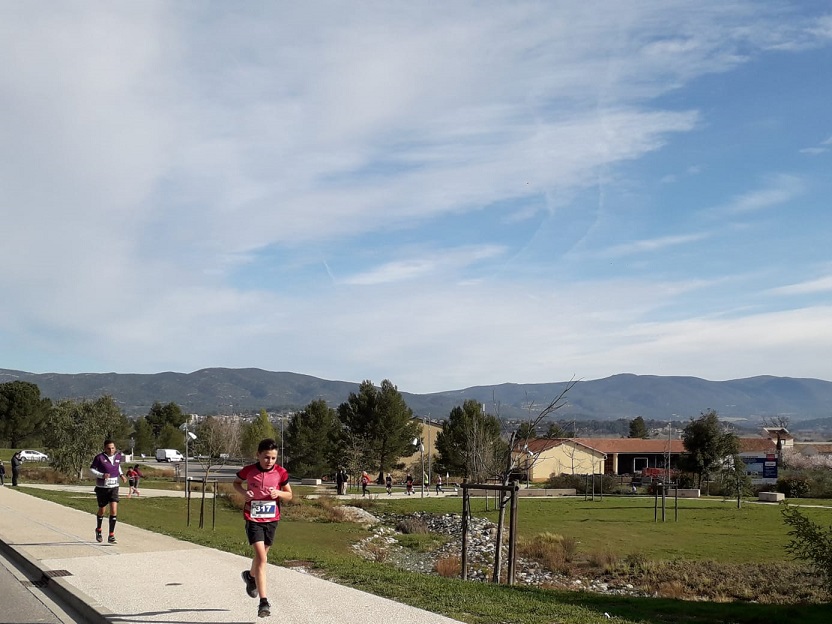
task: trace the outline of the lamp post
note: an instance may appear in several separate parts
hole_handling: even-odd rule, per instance
[[[420,452],[421,470],[422,470],[421,481],[421,498],[424,498],[425,492],[425,477],[424,452],[424,446],[419,438],[414,438],[411,443],[418,448]]]
[[[285,461],[284,446],[284,428],[285,416],[282,416],[280,420],[281,424],[281,466],[285,467],[286,463]]]
[[[193,433],[189,431],[187,421],[181,425],[180,429],[184,432],[185,444],[185,472],[184,476],[186,484],[186,491],[188,487],[189,471],[189,442],[192,440],[196,440],[197,436]]]
[[[530,472],[532,461],[533,456],[534,458],[534,453],[530,450],[527,444],[524,447],[524,451],[526,456],[525,460],[526,468],[526,476],[527,478],[526,489],[529,490]]]

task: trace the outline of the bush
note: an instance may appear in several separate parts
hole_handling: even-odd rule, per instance
[[[809,480],[805,477],[795,475],[782,477],[778,479],[776,486],[777,491],[784,494],[788,498],[807,498],[810,494]]]
[[[790,482],[793,480],[799,480],[804,482],[806,486],[795,486],[801,491],[804,487],[808,488],[806,494],[801,494],[800,497],[808,496],[810,492],[812,498],[832,498],[832,471],[827,468],[813,468],[795,469],[789,468],[784,470],[780,474],[781,478],[778,482],[778,490],[791,497],[787,492],[779,489],[779,481],[784,480]]]
[[[592,480],[591,476],[583,475],[575,475],[563,474],[557,475],[552,473],[547,482],[547,487],[555,489],[575,489],[577,494],[592,493]],[[611,493],[615,492],[619,485],[619,479],[613,475],[600,475],[595,475],[595,490],[596,494],[605,493]]]

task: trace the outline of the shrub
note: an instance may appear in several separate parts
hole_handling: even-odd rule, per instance
[[[801,469],[787,468],[781,472],[780,478],[789,482],[796,479],[802,480],[813,498],[832,498],[832,470],[825,468],[810,467]]]
[[[680,473],[678,477],[678,484],[679,488],[684,489],[693,489],[695,486],[695,476],[690,473]]]
[[[616,567],[619,561],[619,556],[614,552],[605,549],[605,550],[591,552],[588,556],[588,560],[590,564],[605,571],[611,571]]]
[[[563,571],[568,568],[567,564],[573,560],[576,550],[577,542],[571,538],[566,538],[560,535],[546,532],[529,538],[521,539],[518,544],[518,552],[521,556],[539,563],[551,571]]]
[[[591,476],[564,474],[557,475],[552,473],[547,482],[547,487],[555,489],[567,489],[574,488],[578,494],[592,493],[592,481]],[[599,475],[595,475],[595,490],[596,494],[601,493],[602,489],[606,493],[614,493],[619,485],[619,479],[613,475]]]
[[[427,523],[423,518],[411,517],[407,517],[397,523],[396,528],[400,532],[406,534],[426,534],[430,531]]]
[[[649,560],[643,553],[630,553],[625,556],[624,561],[625,565],[632,571],[644,571],[648,566]]]
[[[461,576],[461,560],[459,556],[451,555],[439,559],[435,562],[434,567],[435,572],[439,575],[446,578],[457,577]]]
[[[801,476],[794,475],[782,477],[778,480],[776,486],[777,491],[783,493],[788,498],[804,498],[809,496],[810,492],[809,482],[807,478]]]

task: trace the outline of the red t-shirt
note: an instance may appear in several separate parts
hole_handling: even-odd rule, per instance
[[[269,470],[264,470],[258,462],[244,467],[235,475],[247,484],[247,489],[253,493],[253,497],[246,502],[243,513],[246,520],[257,522],[277,522],[280,518],[280,504],[279,499],[271,499],[270,488],[275,488],[279,490],[289,482],[289,474],[282,466],[276,465]]]

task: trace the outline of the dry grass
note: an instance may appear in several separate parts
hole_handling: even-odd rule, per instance
[[[459,556],[455,555],[450,555],[436,560],[434,567],[435,572],[440,576],[447,578],[459,578],[461,574],[461,560]]]
[[[396,530],[404,534],[425,534],[429,533],[429,528],[427,523],[424,519],[415,517],[408,517],[398,522],[396,526]]]
[[[573,538],[567,538],[560,535],[546,532],[527,539],[521,539],[518,544],[518,554],[523,557],[537,562],[550,570],[563,573],[568,572],[577,550],[577,541]]]
[[[805,602],[823,602],[828,599],[825,595],[822,584],[807,566],[790,563],[768,564],[764,566],[753,564],[728,564],[709,561],[642,561],[638,566],[626,561],[608,574],[607,578],[628,582],[651,595],[688,600],[706,600],[714,602],[743,601],[771,604],[789,604]]]
[[[370,542],[365,545],[364,550],[367,554],[369,559],[377,563],[383,563],[389,558],[389,548],[384,545],[378,544],[374,542]]]
[[[587,559],[592,566],[608,572],[614,570],[618,564],[620,559],[618,555],[612,551],[607,549],[605,549],[598,551],[594,551],[588,554]]]

